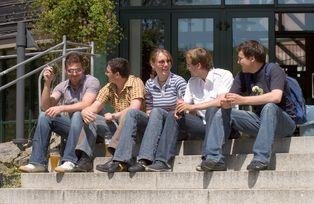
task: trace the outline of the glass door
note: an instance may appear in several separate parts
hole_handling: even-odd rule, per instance
[[[189,71],[186,68],[184,53],[188,50],[192,48],[198,47],[202,47],[209,51],[215,58],[215,48],[216,50],[215,40],[218,36],[216,25],[219,20],[218,12],[207,12],[205,13],[196,13],[192,14],[188,13],[176,13],[172,20],[173,27],[174,29],[172,37],[172,53],[175,60],[176,73],[177,73],[187,79],[190,77]]]
[[[156,48],[160,47],[165,49],[170,50],[169,35],[170,37],[170,15],[165,13],[158,13],[158,15],[146,14],[142,12],[141,15],[137,14],[121,15],[123,20],[122,25],[124,29],[126,38],[124,40],[121,44],[122,49],[121,50],[122,56],[129,59],[131,67],[131,73],[137,76],[140,76],[144,82],[150,77],[151,70],[151,66],[149,64],[149,56],[151,51]]]
[[[223,52],[228,56],[232,56],[232,59],[227,61],[222,59],[220,60],[229,63],[224,66],[231,67],[232,73],[236,74],[240,69],[240,67],[237,63],[237,54],[236,49],[238,45],[242,42],[246,40],[256,40],[263,44],[266,47],[268,54],[267,60],[274,62],[274,53],[275,42],[274,38],[275,34],[274,17],[274,13],[264,11],[259,13],[257,12],[251,14],[247,12],[228,12],[226,18],[227,24],[230,24],[230,29],[228,33],[227,39],[225,41],[227,44],[226,48]],[[225,56],[221,55],[219,56],[223,58]]]

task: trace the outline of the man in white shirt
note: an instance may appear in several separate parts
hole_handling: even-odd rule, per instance
[[[231,72],[223,69],[214,68],[211,55],[204,48],[195,48],[186,52],[186,59],[187,67],[190,72],[192,77],[189,79],[184,97],[184,101],[179,101],[175,113],[169,113],[165,122],[165,126],[159,142],[154,163],[146,167],[146,171],[167,171],[171,170],[170,166],[168,162],[174,155],[177,141],[180,132],[184,131],[193,136],[204,138],[206,127],[206,122],[211,120],[211,118],[218,109],[217,108],[220,104],[220,98],[230,91],[229,90],[233,82],[233,76]]]

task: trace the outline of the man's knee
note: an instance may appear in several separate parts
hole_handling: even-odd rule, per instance
[[[265,104],[262,110],[262,113],[267,112],[274,113],[279,110],[279,106],[273,103],[268,103],[266,104]]]

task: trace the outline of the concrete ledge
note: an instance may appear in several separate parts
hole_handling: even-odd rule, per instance
[[[22,188],[53,189],[104,189],[108,190],[112,189],[129,190],[153,190],[176,189],[271,189],[289,189],[314,188],[314,171],[264,171],[258,172],[236,171],[223,171],[221,172],[162,172],[158,173],[148,172],[141,172],[134,174],[125,172],[112,174],[102,173],[67,173],[63,174],[49,173],[44,173],[22,174],[21,179]]]
[[[38,189],[2,189],[0,192],[0,203],[21,204],[43,204],[68,203],[83,204],[87,203],[92,204],[100,204],[104,203],[125,204],[125,203],[132,204],[166,204],[170,203],[177,204],[183,204],[198,203],[196,204],[221,203],[231,204],[238,203],[248,204],[255,203],[259,204],[272,203],[283,203],[287,204],[304,203],[312,203],[314,199],[314,189],[302,189],[292,190],[288,189],[250,190],[245,190],[241,189],[237,190],[185,190],[181,189],[175,190],[159,190],[155,191],[145,190],[130,190],[126,191],[122,190],[62,190],[52,189],[48,190]]]
[[[0,173],[0,188],[4,185],[3,182],[3,175],[4,174]]]
[[[274,170],[283,171],[290,171],[288,170],[295,171],[314,171],[314,154],[296,154],[280,153],[276,153],[271,160],[270,169]],[[176,156],[173,163],[173,172],[196,172],[195,168],[201,161],[201,155],[187,155],[185,156]],[[228,170],[240,171],[245,171],[247,166],[253,158],[253,154],[239,154],[237,155],[227,155],[225,162]],[[104,164],[105,162],[109,161],[110,157],[98,157],[94,159],[94,172],[100,172],[95,169],[96,165],[100,164]]]

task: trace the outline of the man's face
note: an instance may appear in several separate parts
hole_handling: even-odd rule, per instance
[[[70,79],[71,84],[76,85],[78,85],[80,81],[80,80],[84,74],[84,71],[81,63],[73,63],[69,65],[66,67],[66,71],[69,81]]]
[[[189,61],[191,60],[187,60],[186,62],[187,66],[187,68],[189,71],[192,77],[196,77],[198,76],[197,72],[198,74],[198,66],[201,64],[199,63],[195,65],[194,65]]]
[[[239,51],[238,54],[238,59],[237,63],[241,65],[242,69],[243,72],[245,73],[250,72],[251,68],[252,68],[252,64],[254,60],[253,59],[255,58],[251,57],[245,57],[242,51]]]
[[[108,82],[114,82],[115,80],[115,74],[111,71],[111,67],[109,65],[106,67],[105,74],[108,78]]]

